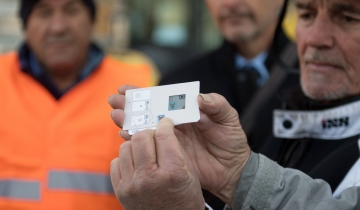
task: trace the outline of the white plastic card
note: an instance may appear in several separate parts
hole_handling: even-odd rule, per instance
[[[197,98],[200,87],[200,82],[192,82],[161,86],[130,90],[126,91],[125,98],[125,106],[124,110],[125,114],[123,129],[128,131],[130,136],[137,132],[147,129],[155,129],[159,121],[163,118],[167,117],[172,119],[175,125],[196,122],[200,120],[200,113]]]

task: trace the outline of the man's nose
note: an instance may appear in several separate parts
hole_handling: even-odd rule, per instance
[[[67,23],[68,25],[66,18],[59,12],[52,15],[50,22],[48,30],[53,34],[60,34],[64,33],[67,29]]]
[[[313,47],[322,49],[331,48],[334,46],[335,41],[334,34],[334,30],[336,30],[333,23],[330,18],[325,15],[327,14],[318,14],[315,18],[314,22],[311,25],[306,36],[306,44]]]
[[[225,6],[231,8],[235,6],[240,2],[244,2],[247,0],[219,0],[223,6]]]

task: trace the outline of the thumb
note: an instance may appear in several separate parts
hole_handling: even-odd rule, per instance
[[[223,124],[234,123],[239,123],[239,119],[237,111],[232,107],[224,97],[218,94],[212,93],[210,94],[199,94],[198,98],[198,102],[200,110],[205,114],[213,121],[217,123]]]

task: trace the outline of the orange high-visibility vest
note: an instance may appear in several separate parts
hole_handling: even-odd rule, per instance
[[[111,160],[118,157],[119,146],[123,141],[118,135],[119,129],[112,121],[110,117],[111,108],[107,103],[109,95],[117,93],[118,87],[124,84],[130,84],[142,87],[150,84],[150,69],[146,66],[127,65],[105,57],[99,67],[90,76],[70,90],[57,101],[46,88],[29,75],[21,71],[18,54],[13,52],[0,56],[0,209],[9,210],[15,209],[38,210],[60,209],[65,210],[89,210],[93,209],[116,210],[122,209],[113,192],[109,175]]]

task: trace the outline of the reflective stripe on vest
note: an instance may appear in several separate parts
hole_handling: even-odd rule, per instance
[[[93,193],[103,193],[112,194],[114,193],[109,175],[103,175],[91,173],[76,172],[56,171],[50,171],[49,174],[48,184],[48,188],[52,190],[71,190],[88,192]]]
[[[11,180],[10,179],[2,180],[0,178],[0,198],[2,197],[10,199],[22,200],[26,200],[39,201],[40,199],[40,182],[33,181],[29,181]]]

